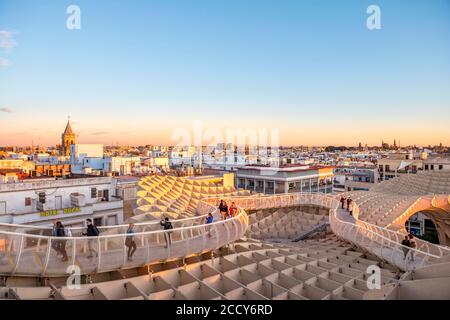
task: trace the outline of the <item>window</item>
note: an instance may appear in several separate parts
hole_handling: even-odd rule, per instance
[[[425,165],[425,170],[429,170],[429,165]]]
[[[97,189],[95,188],[91,188],[91,198],[96,198],[97,196]]]
[[[116,225],[117,223],[117,218],[114,214],[114,216],[108,216],[107,219],[107,225]]]
[[[431,165],[430,168],[432,170],[434,170],[434,165]]]
[[[0,201],[0,215],[5,214],[6,214],[6,201]]]
[[[103,196],[103,190],[98,190],[97,192],[97,196],[98,198],[102,198]]]
[[[439,170],[442,170],[443,169],[443,165],[439,165]]]
[[[46,202],[46,197],[45,192],[40,192],[39,195],[39,203],[45,204]]]
[[[30,197],[26,197],[25,200],[25,206],[31,206],[32,202],[31,198]]]
[[[101,217],[99,218],[94,218],[94,219],[93,221],[95,226],[102,226],[102,219]]]

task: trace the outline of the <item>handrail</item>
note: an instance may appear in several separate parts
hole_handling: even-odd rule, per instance
[[[144,235],[149,235],[158,233],[188,230],[193,228],[197,228],[204,227],[205,223],[200,225],[181,227],[175,228],[167,230],[155,230],[139,232],[136,232],[132,234],[125,233],[115,234],[101,235],[89,237],[83,236],[67,236],[63,237],[51,236],[38,235],[21,233],[0,230],[0,234],[6,234],[16,236],[24,236],[28,238],[42,239],[59,240],[85,240],[88,238],[94,239],[99,238],[107,238],[122,237]],[[210,223],[208,226],[213,226],[217,224],[223,224],[235,219],[246,212],[240,208],[237,209],[239,213],[235,216],[231,218]],[[204,217],[203,215],[198,217]],[[174,222],[179,220],[175,220]],[[159,224],[159,220],[157,223]]]
[[[332,218],[335,219],[340,223],[346,225],[350,225],[353,227],[359,228],[370,233],[375,235],[378,237],[382,238],[382,239],[395,244],[396,246],[400,246],[405,248],[409,250],[416,251],[414,252],[425,254],[430,256],[434,258],[441,258],[441,256],[435,255],[428,252],[421,251],[421,250],[409,247],[403,245],[399,242],[394,241],[391,239],[368,228],[363,228],[357,224],[348,222],[338,218],[339,217],[335,216]],[[375,225],[367,224],[370,226],[374,226]],[[330,222],[330,226],[332,225]]]
[[[405,248],[405,250],[416,252],[419,255],[425,255],[426,257],[436,259],[441,257],[445,254],[450,254],[450,248],[436,245],[417,239],[418,247],[412,248],[401,245],[401,241],[404,237],[403,233],[391,230],[360,220],[356,218],[354,223],[347,222],[340,219],[336,216],[339,205],[339,201],[333,196],[323,194],[311,193],[292,193],[288,194],[262,196],[252,199],[248,197],[230,197],[230,201],[234,201],[238,206],[245,206],[244,202],[252,200],[261,206],[257,207],[251,209],[263,209],[266,202],[272,205],[276,202],[276,206],[293,206],[295,205],[308,204],[300,199],[301,197],[308,198],[316,198],[311,201],[318,205],[325,205],[334,212],[330,212],[330,227],[334,218],[345,226],[349,227],[348,230],[355,228],[361,232],[365,232],[369,233],[371,237],[376,237],[392,247],[397,248]],[[348,231],[343,235],[337,230],[332,228],[333,232],[351,242],[355,242],[355,239],[347,238]],[[354,217],[358,217],[359,209],[358,205],[354,203]],[[439,255],[432,253],[431,248],[435,248]],[[426,247],[426,251],[419,249],[424,246]],[[390,262],[398,265],[401,263]],[[289,201],[294,199],[298,201]],[[394,259],[392,256],[390,260]],[[248,206],[246,209],[250,209]]]
[[[66,275],[66,264],[59,262],[56,253],[62,244],[64,248],[68,245],[67,252],[71,255],[70,261],[80,264],[82,274],[115,270],[140,266],[153,262],[172,260],[216,249],[242,237],[248,228],[248,218],[246,212],[238,206],[238,211],[235,216],[225,220],[216,221],[209,224],[201,223],[196,225],[177,227],[167,230],[155,230],[136,232],[132,234],[124,233],[99,235],[95,237],[68,236],[64,237],[47,236],[0,230],[0,239],[7,242],[6,260],[12,261],[12,267],[7,263],[0,264],[0,274],[14,274],[52,276]],[[141,253],[135,262],[128,262],[125,241],[129,237],[133,237]],[[218,208],[205,203],[197,207],[200,213],[209,212],[218,213]],[[87,251],[96,253],[97,258],[88,259]],[[205,219],[203,214],[196,219]],[[165,241],[166,247],[162,247]]]
[[[46,230],[50,231],[54,227],[28,225],[16,224],[0,223],[0,227],[13,227],[23,229],[42,230]],[[172,220],[172,223],[176,223],[185,222],[193,220],[200,220],[205,218],[209,212],[198,216],[176,219]],[[96,226],[100,230],[104,230],[122,228],[128,227],[128,223],[124,224],[105,226]],[[160,220],[150,220],[152,221],[138,222],[132,222],[136,226],[159,225]],[[79,230],[85,230],[87,227],[69,227],[65,229],[71,232]],[[211,208],[212,212],[217,208]]]
[[[365,222],[358,219],[360,209],[358,205],[354,203],[354,222],[345,221],[339,218],[339,202],[335,196],[316,193],[290,193],[280,195],[256,196],[224,196],[204,198],[199,203],[197,209],[200,216],[176,220],[172,222],[200,219],[204,219],[207,213],[212,212],[217,216],[218,208],[209,203],[218,199],[225,199],[236,203],[238,210],[237,215],[232,218],[207,224],[203,223],[195,225],[177,227],[169,230],[154,230],[138,232],[132,234],[122,233],[100,235],[96,237],[56,237],[7,231],[0,231],[0,241],[3,237],[9,241],[8,248],[8,253],[14,264],[13,268],[7,265],[0,264],[0,273],[13,274],[39,274],[49,276],[59,276],[65,273],[64,267],[60,265],[55,256],[49,256],[54,245],[62,242],[72,244],[72,251],[77,257],[71,256],[72,261],[76,260],[83,265],[82,272],[87,273],[113,270],[147,264],[154,261],[162,261],[170,259],[184,257],[220,247],[243,236],[247,229],[249,220],[245,210],[253,210],[277,207],[284,207],[300,205],[317,205],[330,209],[329,219],[331,228],[335,234],[371,252],[398,267],[405,269],[404,261],[397,261],[403,248],[415,252],[420,259],[421,266],[432,262],[450,251],[450,247],[443,249],[427,242],[424,246],[425,251],[420,248],[411,248],[403,246],[400,242],[404,234]],[[139,248],[144,248],[145,256],[135,263],[127,263],[126,258],[125,239],[130,236],[140,240]],[[95,263],[86,260],[83,254],[88,251],[92,252],[92,240],[96,242],[94,251],[98,251],[98,258]],[[172,244],[163,249],[160,237],[166,238],[169,233],[176,236]],[[39,266],[36,261],[42,261],[41,254],[45,250],[45,263],[41,262],[43,266]],[[149,224],[158,224],[160,221],[153,221]]]

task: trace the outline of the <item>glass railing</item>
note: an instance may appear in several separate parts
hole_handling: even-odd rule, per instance
[[[351,221],[343,216],[347,213],[339,207],[339,202],[336,196],[313,193],[290,193],[277,195],[255,196],[209,197],[199,202],[197,210],[200,216],[172,221],[174,229],[162,231],[158,220],[135,224],[135,232],[132,236],[137,248],[132,260],[128,260],[126,240],[130,235],[126,233],[127,225],[113,226],[104,229],[99,237],[85,237],[73,235],[69,237],[52,237],[44,233],[51,232],[48,228],[3,224],[0,233],[0,274],[9,274],[55,276],[67,275],[67,267],[74,265],[78,266],[82,274],[115,270],[142,266],[152,262],[159,262],[187,257],[216,249],[241,238],[246,232],[249,222],[248,216],[244,210],[254,210],[283,207],[289,207],[308,204],[324,207],[330,209],[330,227],[336,235],[368,251],[403,270],[420,267],[437,261],[445,255],[450,254],[450,248],[436,245],[417,239],[417,248],[411,248],[401,245],[404,233],[377,226],[358,219],[360,208],[355,203],[354,216]],[[234,201],[238,208],[238,214],[233,218],[206,224],[205,217],[210,211],[218,219],[217,202],[222,199],[227,201],[229,207]],[[71,232],[75,233],[79,230],[74,228]]]
[[[174,229],[164,231],[157,220],[159,230],[141,231],[138,225],[132,235],[126,233],[119,228],[115,234],[102,234],[96,237],[73,236],[69,237],[54,237],[38,234],[33,234],[7,231],[3,228],[0,232],[0,274],[15,275],[68,276],[68,266],[79,266],[81,274],[87,274],[143,266],[149,263],[160,262],[188,257],[219,248],[242,237],[248,227],[248,217],[243,209],[239,208],[235,217],[205,225],[205,216],[197,217],[198,220],[191,219],[192,225],[179,227],[180,221],[173,220]],[[126,244],[126,239],[131,236],[137,246],[131,260],[128,259],[128,248]],[[205,205],[199,205],[199,211],[206,214],[212,210],[216,217],[218,213],[215,206]],[[38,233],[45,231],[39,229]]]

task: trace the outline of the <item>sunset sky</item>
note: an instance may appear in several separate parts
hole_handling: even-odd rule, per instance
[[[176,0],[125,1],[87,0],[0,0],[0,146],[9,145],[58,144],[69,114],[80,143],[171,144],[171,136],[176,128],[192,129],[194,121],[201,120],[204,128],[215,128],[225,132],[226,128],[280,129],[280,144],[289,145],[379,145],[382,139],[392,144],[395,137],[404,145],[450,144],[450,0],[345,0],[340,1],[324,0]],[[372,4],[380,5],[382,30],[367,30],[367,7]],[[68,30],[66,7],[76,3],[81,9],[81,30]]]

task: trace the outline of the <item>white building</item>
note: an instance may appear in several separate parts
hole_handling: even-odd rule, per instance
[[[128,175],[140,173],[142,172],[141,163],[141,157],[105,157],[103,160],[103,173],[111,173],[114,175]]]
[[[90,174],[101,173],[104,167],[103,154],[103,144],[75,144],[70,146],[70,156],[71,172],[74,174]]]
[[[333,186],[333,167],[327,166],[311,166],[287,165],[279,167],[275,167],[256,165],[250,165],[239,168],[236,175],[236,188],[242,188],[260,193],[271,194],[301,192],[318,192],[331,193]]]
[[[64,179],[32,179],[21,182],[8,184],[0,184],[0,223],[18,224],[49,225],[56,219],[61,220],[65,226],[82,226],[86,218],[94,219],[96,225],[113,225],[123,222],[123,201],[115,196],[116,192],[116,181],[110,177],[94,177],[92,178]]]
[[[141,158],[139,157],[117,156],[111,157],[104,157],[103,148],[103,144],[75,144],[71,146],[71,153],[70,157],[71,171],[74,174],[93,174],[104,175],[108,174],[117,175],[127,175],[143,173],[141,166]]]
[[[424,165],[423,167],[425,171],[435,171],[446,170],[450,170],[450,158],[434,157],[433,158],[429,158],[425,160],[424,161]]]

